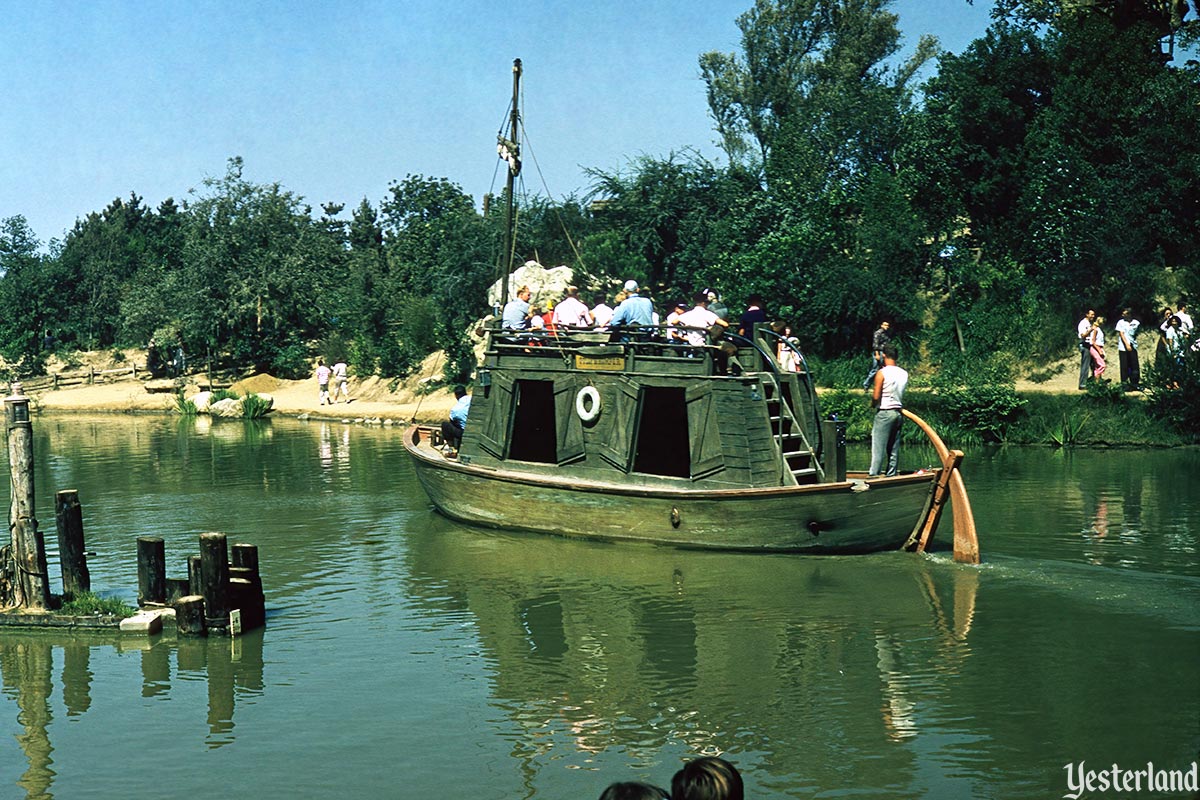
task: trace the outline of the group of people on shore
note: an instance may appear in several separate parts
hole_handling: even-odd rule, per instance
[[[717,757],[702,757],[690,761],[673,776],[670,791],[649,783],[630,781],[610,784],[600,795],[599,800],[744,800],[743,781],[737,769],[727,760]]]
[[[1108,367],[1104,326],[1105,318],[1097,315],[1094,309],[1088,309],[1077,325],[1078,345],[1080,352],[1079,390],[1086,390],[1089,380],[1101,380]],[[1169,306],[1162,308],[1156,355],[1156,359],[1164,357],[1181,360],[1187,348],[1200,350],[1200,341],[1193,337],[1193,321],[1187,310],[1187,300],[1180,299],[1174,312]],[[1139,391],[1141,387],[1141,368],[1139,356],[1138,335],[1141,323],[1134,315],[1131,308],[1127,307],[1122,310],[1113,330],[1118,354],[1120,383],[1126,391]]]

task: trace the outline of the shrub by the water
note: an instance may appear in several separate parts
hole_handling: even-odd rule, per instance
[[[844,389],[837,389],[832,391],[821,393],[819,400],[821,413],[826,418],[835,418],[846,423],[846,435],[848,440],[857,441],[869,438],[875,412],[870,404],[870,400],[861,390],[855,391]]]
[[[195,416],[198,412],[196,405],[192,400],[186,399],[182,391],[174,394],[174,410],[178,413],[184,416]]]
[[[1187,348],[1179,358],[1163,357],[1145,370],[1143,388],[1150,401],[1150,407],[1154,415],[1182,433],[1196,437],[1200,429],[1200,352]]]
[[[255,419],[263,417],[270,411],[271,402],[252,392],[248,392],[242,400],[242,407],[243,417],[250,419]]]
[[[932,381],[934,392],[940,399],[950,429],[976,434],[985,442],[1004,442],[1009,428],[1019,417],[1026,402],[1016,393],[1009,366],[996,362],[976,363],[961,361],[956,364],[945,366]]]

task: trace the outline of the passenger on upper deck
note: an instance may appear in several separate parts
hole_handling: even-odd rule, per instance
[[[650,300],[639,295],[637,282],[631,279],[626,281],[624,288],[626,293],[626,298],[615,310],[608,326],[612,327],[638,325],[648,326],[652,324],[653,318],[653,306]]]
[[[591,311],[592,316],[595,327],[600,328],[606,327],[609,323],[615,310],[607,304],[605,295],[598,295],[596,304]]]
[[[566,297],[556,305],[553,312],[553,322],[556,327],[563,327],[584,328],[591,327],[593,322],[592,314],[578,296],[579,292],[578,288],[570,285],[566,290]]]
[[[502,313],[502,324],[505,329],[518,330],[524,330],[529,328],[530,303],[531,291],[527,286],[522,286],[517,290],[516,297],[508,302],[505,306]]]
[[[768,322],[766,312],[762,309],[763,299],[758,293],[753,293],[747,298],[748,308],[740,317],[738,332],[740,336],[749,337],[753,335],[754,324]]]
[[[715,326],[722,328],[728,327],[728,323],[709,310],[709,293],[701,291],[694,296],[695,306],[690,310],[680,315],[676,320],[676,324],[690,328],[701,329],[689,331],[684,334],[686,339],[691,345],[699,347],[704,345],[707,340],[706,334],[700,331],[709,331]]]
[[[673,304],[666,318],[667,332],[667,338],[673,341],[684,340],[683,332],[672,330],[672,326],[677,325],[679,317],[686,312],[686,304],[684,300],[677,300]]]

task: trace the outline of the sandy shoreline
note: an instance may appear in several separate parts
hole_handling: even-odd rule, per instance
[[[234,383],[232,389],[240,394],[250,391],[272,395],[274,404],[271,416],[297,416],[352,422],[364,419],[392,420],[406,424],[410,422],[436,423],[446,418],[455,401],[452,393],[444,388],[427,395],[417,395],[402,385],[392,392],[379,378],[351,379],[349,386],[351,402],[319,406],[316,385],[312,380],[286,381],[262,374]],[[175,399],[170,392],[150,392],[141,380],[126,380],[117,382],[78,386],[30,393],[38,410],[45,412],[174,413]],[[200,390],[195,385],[184,391],[188,398]]]

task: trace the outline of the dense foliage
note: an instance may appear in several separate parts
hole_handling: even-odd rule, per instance
[[[1112,317],[1127,304],[1145,321],[1163,304],[1200,288],[1200,67],[1178,49],[1173,60],[1162,56],[1164,42],[1193,43],[1196,23],[1186,2],[1112,0],[1082,5],[1043,0],[1001,0],[990,30],[957,55],[923,38],[908,61],[896,61],[902,40],[888,0],[756,0],[739,19],[741,52],[700,55],[708,106],[728,163],[716,164],[691,151],[633,159],[623,171],[593,171],[589,194],[560,201],[519,196],[515,260],[574,266],[577,283],[598,291],[630,276],[651,287],[659,301],[711,285],[737,310],[752,292],[766,296],[772,314],[790,319],[805,349],[828,359],[861,350],[881,318],[890,318],[913,362],[1015,364],[1069,354],[1074,320],[1088,306]],[[179,203],[169,199],[152,210],[134,193],[79,219],[63,240],[43,246],[20,215],[0,220],[0,353],[21,372],[35,372],[50,349],[181,344],[190,362],[265,369],[287,377],[309,372],[315,354],[349,359],[359,373],[405,374],[436,348],[447,351],[446,373],[466,377],[473,366],[467,331],[485,312],[485,289],[495,279],[503,228],[497,202],[482,214],[474,199],[444,179],[410,175],[394,182],[381,202],[313,207],[280,185],[247,182],[241,159],[232,158],[225,173]],[[983,404],[989,419],[1012,399],[1002,392]],[[1162,382],[1155,404],[1175,416],[1168,394],[1172,383]]]

